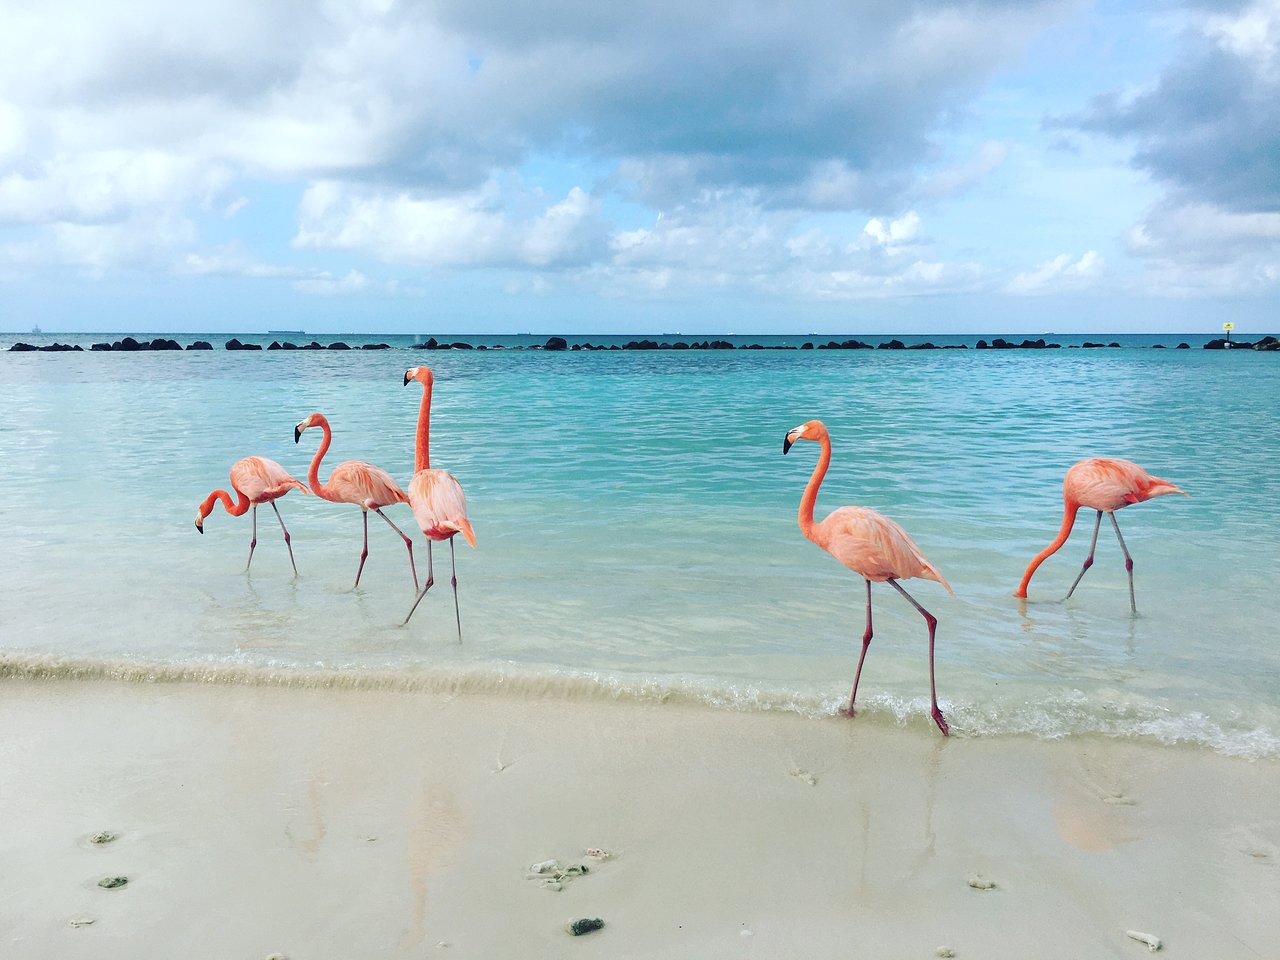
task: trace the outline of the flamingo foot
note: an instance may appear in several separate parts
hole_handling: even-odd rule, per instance
[[[949,726],[940,709],[935,706],[932,711],[932,718],[944,736],[949,736]]]
[[[846,718],[853,719],[856,715],[856,710],[853,704],[851,702],[849,705],[841,707],[838,712],[839,715]]]

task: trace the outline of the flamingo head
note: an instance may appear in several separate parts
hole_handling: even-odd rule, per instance
[[[307,429],[314,426],[319,426],[325,419],[320,413],[314,413],[295,425],[294,435],[295,443],[299,442],[302,432]]]
[[[404,375],[403,385],[407,386],[412,381],[417,381],[421,383],[426,387],[430,387],[434,378],[433,374],[429,367],[425,366],[418,366],[407,370]]]
[[[195,520],[195,527],[199,533],[203,534],[203,522],[207,514],[203,504],[197,509]]]
[[[819,441],[828,435],[825,425],[819,420],[811,420],[788,431],[784,439],[783,451],[785,455],[797,440],[806,440]]]

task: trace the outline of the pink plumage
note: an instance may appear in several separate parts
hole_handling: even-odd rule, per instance
[[[418,584],[412,550],[412,542],[396,524],[382,512],[381,507],[408,501],[408,497],[386,470],[364,461],[346,461],[339,464],[332,470],[328,482],[322,484],[319,479],[319,467],[332,442],[331,424],[323,414],[314,413],[296,425],[294,434],[295,442],[299,442],[304,430],[317,426],[322,429],[323,437],[309,467],[308,482],[316,495],[330,502],[347,503],[361,507],[363,523],[363,545],[354,585],[359,586],[363,567],[368,555],[368,511],[373,510],[400,536],[407,548],[416,593]]]
[[[249,568],[256,545],[256,510],[259,503],[270,503],[279,520],[295,574],[296,566],[292,552],[290,535],[273,501],[296,489],[305,494],[311,493],[306,486],[294,478],[276,462],[264,457],[251,456],[235,461],[230,470],[231,487],[237,492],[237,500],[233,504],[229,492],[219,489],[210,493],[197,509],[195,527],[203,534],[203,522],[211,512],[215,502],[220,502],[231,516],[241,516],[252,507],[252,526],[251,541],[246,572]]]
[[[871,582],[887,582],[921,613],[928,625],[931,715],[941,732],[948,736],[949,727],[937,703],[934,664],[934,643],[937,620],[897,582],[902,579],[923,578],[940,582],[954,597],[954,592],[937,568],[926,559],[916,544],[900,525],[872,509],[854,506],[839,507],[820,522],[814,522],[814,509],[819,488],[831,462],[831,444],[829,432],[821,421],[811,420],[787,433],[783,448],[784,455],[798,439],[820,443],[820,456],[802,497],[798,514],[799,526],[806,537],[863,578],[866,583],[866,623],[861,654],[855,673],[847,714],[853,717],[860,674],[872,636]]]

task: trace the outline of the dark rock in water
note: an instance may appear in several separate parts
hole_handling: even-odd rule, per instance
[[[468,350],[473,349],[473,345],[467,342],[459,342],[451,343],[452,349]]]
[[[273,341],[268,345],[267,350],[279,350],[283,349],[282,345],[277,341]]]
[[[347,350],[351,349],[349,345],[341,341],[336,341],[329,344],[327,349],[334,350]]]
[[[33,352],[38,350],[38,348],[31,344],[23,342],[17,342],[9,348],[11,352]]]
[[[1185,342],[1181,342],[1177,345],[1176,349],[1190,349],[1190,345]]]
[[[1086,341],[1080,345],[1084,348],[1102,348],[1105,346],[1103,343]]]
[[[900,350],[905,349],[905,344],[901,341],[895,338],[887,342],[883,342],[878,345],[877,349],[883,349]]]
[[[143,345],[131,336],[127,336],[119,341],[115,341],[112,345],[113,350],[126,351],[135,351],[143,349]]]
[[[233,337],[226,342],[225,347],[226,350],[262,350],[261,344],[250,344],[244,343]]]
[[[361,345],[361,349],[370,350],[376,350],[389,349],[389,345],[385,343],[370,343]]]
[[[918,350],[929,349],[939,349],[936,345],[927,341],[922,343],[911,345],[908,349]]]
[[[150,350],[181,350],[182,346],[173,339],[161,338],[156,338],[151,341],[150,346]]]
[[[1154,344],[1151,349],[1165,349],[1165,345],[1161,344]]]
[[[84,349],[78,345],[74,346],[62,343],[56,343],[37,348],[43,352],[70,352]]]
[[[1255,342],[1253,348],[1254,350],[1271,352],[1280,350],[1280,340],[1273,336],[1267,336]]]
[[[326,349],[320,344],[314,340],[308,344],[304,345],[299,349],[310,350],[321,350]]]
[[[814,343],[810,342],[806,342],[800,345],[800,350],[810,350],[815,349]]]
[[[1121,344],[1117,342],[1112,342],[1106,345],[1109,348],[1120,348]]]
[[[187,350],[213,350],[212,344],[207,341],[200,340],[194,342],[188,346]]]
[[[93,351],[111,351],[112,348],[110,343],[100,342],[91,345],[90,350]]]
[[[578,936],[601,929],[604,925],[604,920],[597,918],[591,919],[585,918],[570,921],[565,926],[566,931],[574,936]]]
[[[567,349],[568,344],[565,338],[557,336],[552,336],[547,339],[543,345],[543,349],[551,351],[562,351]]]

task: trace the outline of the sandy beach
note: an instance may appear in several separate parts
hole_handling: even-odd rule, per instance
[[[808,956],[958,958],[1136,958],[1149,952],[1127,929],[1158,936],[1169,956],[1280,957],[1280,764],[1227,759],[1206,751],[1081,738],[1051,743],[1012,738],[943,740],[932,729],[723,711],[665,704],[258,686],[12,679],[0,682],[4,812],[0,825],[0,953],[13,958],[133,956],[338,958],[623,956],[708,958]],[[552,859],[589,868],[554,891],[529,875],[530,865]],[[604,919],[603,929],[574,939],[564,930],[566,920]],[[128,884],[104,890],[98,880],[116,875]],[[583,858],[592,846],[613,854],[603,861]]]

